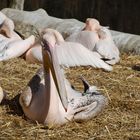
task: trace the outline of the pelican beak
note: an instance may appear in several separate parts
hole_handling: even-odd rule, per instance
[[[80,80],[81,79],[84,86],[84,92],[85,94],[88,89],[89,89],[90,85],[85,79],[83,76],[80,76]]]
[[[62,81],[60,80],[59,80],[58,76],[56,75],[61,74],[57,72],[56,67],[58,67],[56,63],[55,64],[56,59],[53,54],[55,53],[54,50],[55,49],[51,46],[49,46],[50,44],[45,40],[46,41],[42,41],[41,46],[43,47],[42,49],[44,65],[44,68],[47,72],[48,71],[50,70],[51,72],[56,86],[60,99],[65,110],[67,109],[67,99],[66,95],[61,92],[62,88],[59,86],[61,86],[60,82]]]

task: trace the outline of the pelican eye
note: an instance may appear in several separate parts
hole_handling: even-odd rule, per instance
[[[41,41],[41,45],[45,50],[49,50],[49,46],[47,41],[43,40]]]
[[[83,93],[82,92],[82,96],[84,96],[88,94],[89,95],[102,95],[98,92],[92,92],[88,91]]]

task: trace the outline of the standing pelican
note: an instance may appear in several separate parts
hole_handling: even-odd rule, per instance
[[[36,75],[32,78],[25,90],[21,93],[19,101],[26,116],[30,119],[34,121],[37,121],[41,123],[49,125],[49,124],[54,125],[61,125],[68,122],[73,120],[78,121],[86,120],[91,118],[95,116],[103,109],[106,104],[107,101],[105,97],[96,91],[94,87],[89,86],[89,85],[82,77],[82,80],[85,86],[85,93],[81,93],[71,88],[71,86],[64,76],[63,72],[59,65],[59,61],[57,53],[57,49],[61,46],[58,45],[59,43],[54,31],[52,33],[52,30],[49,30],[43,34],[42,35],[43,44],[42,42],[43,67],[43,71],[42,69],[38,71]]]
[[[82,45],[80,43],[72,42],[66,42],[63,38],[61,34],[57,31],[53,29],[47,29],[49,28],[45,29],[44,29],[42,33],[51,33],[56,38],[56,42],[55,42],[58,47],[56,47],[56,52],[58,56],[59,62],[61,64],[69,67],[70,66],[77,66],[84,65],[82,66],[90,65],[96,68],[102,68],[108,71],[111,71],[112,69],[112,67],[107,64],[102,60],[99,58],[99,54],[98,54],[95,52],[93,52],[86,48]],[[38,44],[37,44],[29,50],[26,54],[26,60],[30,62],[42,62],[42,54],[40,50],[41,50],[41,46]]]
[[[65,39],[68,41],[72,41],[80,43],[90,50],[98,53],[100,58],[102,58],[107,63],[112,65],[116,63],[120,60],[119,54],[119,50],[118,49],[114,43],[110,32],[106,27],[101,26],[99,22],[95,19],[89,18],[86,21],[86,25],[83,31],[81,31],[74,33],[67,38]]]

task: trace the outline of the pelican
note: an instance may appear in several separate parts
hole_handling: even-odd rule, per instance
[[[81,66],[81,65],[85,66],[90,65],[96,68],[102,68],[108,71],[111,71],[112,69],[112,67],[110,66],[101,59],[100,58],[98,53],[94,52],[91,51],[82,45],[82,44],[74,42],[66,42],[62,36],[59,32],[53,29],[51,29],[47,28],[43,30],[42,33],[49,33],[53,34],[56,39],[56,42],[55,42],[58,47],[56,48],[56,52],[58,56],[59,62],[62,65],[64,65],[68,67],[71,66]],[[40,44],[37,44],[32,47],[28,52],[27,50],[26,57],[26,61],[31,62],[42,62],[42,57],[41,48]]]
[[[35,37],[32,35],[28,38],[24,40],[22,40],[22,39],[14,30],[14,24],[12,20],[7,17],[1,12],[0,13],[0,61],[8,60],[8,59],[21,56],[23,54],[35,43]]]
[[[21,37],[14,31],[15,25],[14,27],[14,22],[9,18],[5,16],[1,11],[0,13],[0,34],[2,34],[7,37],[10,38],[14,39],[14,40],[18,39],[16,40],[21,40]]]
[[[42,41],[42,47],[43,65],[43,69],[40,69],[36,74],[31,80],[28,85],[25,89],[21,94],[19,100],[19,102],[26,116],[27,117],[33,121],[37,121],[46,125],[50,125],[53,126],[58,125],[62,125],[70,121],[81,121],[90,119],[97,115],[104,108],[107,103],[107,99],[101,94],[98,92],[94,86],[90,86],[87,82],[82,76],[81,80],[82,80],[85,87],[85,89],[83,93],[81,93],[73,89],[69,82],[66,79],[62,70],[59,64],[59,58],[58,60],[57,49],[57,48],[61,47],[57,44],[59,44],[58,39],[55,34],[56,33],[51,31],[53,30],[48,30],[48,31],[41,35]]]
[[[118,62],[119,62],[120,59],[119,54],[119,50],[114,43],[110,32],[108,28],[100,25],[99,21],[95,20],[97,19],[88,18],[86,21],[86,25],[83,31],[76,32],[72,34],[67,38],[66,37],[66,41],[71,41],[80,43],[84,46],[90,50],[98,53],[99,57],[105,61],[107,63],[112,65]]]

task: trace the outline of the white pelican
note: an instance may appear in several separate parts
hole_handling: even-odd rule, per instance
[[[94,52],[91,51],[82,45],[82,44],[74,42],[66,42],[63,38],[61,34],[57,31],[56,30],[47,28],[43,30],[43,33],[45,33],[49,32],[49,34],[53,34],[56,39],[56,42],[55,42],[58,47],[56,48],[56,52],[58,56],[59,62],[61,64],[69,67],[70,66],[81,66],[81,65],[85,66],[89,65],[94,67],[97,68],[102,68],[108,71],[111,71],[112,69],[112,67],[110,66],[101,59],[98,57],[100,56],[98,53]],[[36,44],[35,46],[30,49],[29,50],[26,54],[26,60],[29,62],[42,62],[42,57],[41,48],[40,44]]]
[[[49,30],[44,34],[42,36],[42,43],[43,65],[43,69],[40,69],[37,73],[31,80],[25,90],[22,92],[20,96],[19,101],[26,116],[30,119],[34,121],[37,121],[44,124],[51,125],[61,125],[70,121],[81,121],[93,118],[95,116],[103,109],[107,102],[107,100],[104,96],[97,92],[94,86],[89,86],[85,80],[83,78],[82,80],[85,86],[85,93],[81,93],[71,88],[71,86],[64,76],[63,72],[59,64],[59,61],[57,53],[57,48],[59,48],[58,39],[55,34],[55,33],[50,30]]]
[[[96,19],[88,18],[86,21],[86,25],[83,31],[76,32],[72,34],[67,38],[66,37],[66,41],[72,41],[80,43],[90,50],[98,53],[100,58],[102,58],[107,63],[112,65],[116,63],[120,60],[119,54],[119,50],[114,43],[110,32],[106,27],[101,26],[97,20]]]
[[[7,17],[1,12],[0,13],[0,34],[2,34],[7,37],[10,38],[14,39],[15,41],[16,39],[19,40],[20,39],[21,41],[21,37],[14,31],[15,26],[14,28],[14,23],[11,19]]]
[[[20,36],[14,31],[14,24],[12,20],[7,17],[1,12],[0,13],[0,61],[8,60],[8,59],[21,56],[23,54],[35,43],[35,37],[33,35],[28,38],[24,40],[22,40]]]

